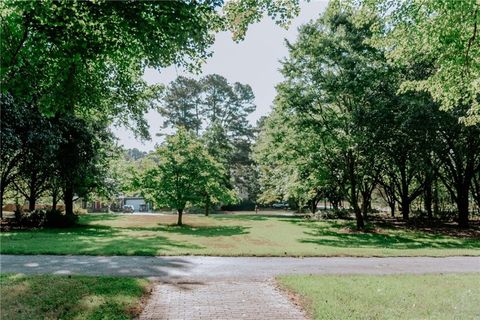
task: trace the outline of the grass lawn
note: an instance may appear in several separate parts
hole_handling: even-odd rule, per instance
[[[295,294],[301,303],[314,319],[459,319],[480,319],[480,274],[437,274],[435,275],[356,276],[284,276],[278,278],[280,286]]]
[[[307,221],[299,217],[264,214],[238,214],[217,214],[207,217],[200,215],[186,215],[184,221],[186,225],[181,228],[173,225],[176,221],[176,215],[86,215],[80,217],[80,226],[68,229],[52,229],[2,232],[0,250],[4,254],[73,254],[96,255],[209,255],[232,256],[421,256],[480,255],[480,238],[451,236],[436,233],[416,231],[392,227],[378,228],[365,233],[352,232],[354,221],[329,220],[325,221]]]
[[[17,274],[0,274],[0,314],[2,319],[24,319],[28,320],[39,319],[132,319],[141,311],[141,300],[148,290],[149,285],[147,280],[131,278],[109,277],[65,276],[42,275],[28,276]]]

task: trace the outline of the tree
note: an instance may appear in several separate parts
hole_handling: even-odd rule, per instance
[[[61,185],[66,215],[73,215],[73,203],[76,197],[87,197],[93,191],[101,192],[101,189],[109,183],[106,180],[109,161],[112,157],[113,149],[113,138],[111,133],[106,124],[101,122],[91,123],[79,118],[72,118],[67,114],[53,119],[60,130],[62,139],[59,146],[59,151],[57,155],[57,170]]]
[[[3,203],[5,192],[9,186],[13,183],[18,175],[18,164],[23,157],[21,147],[23,138],[20,133],[25,126],[25,116],[27,115],[26,108],[24,104],[15,105],[15,102],[12,96],[7,94],[0,94],[0,101],[1,105],[0,112],[0,182],[0,218],[3,218]]]
[[[49,114],[74,109],[84,114],[96,112],[96,116],[109,114],[121,123],[131,127],[141,135],[148,135],[145,121],[142,116],[158,93],[157,86],[150,86],[141,78],[146,67],[161,68],[174,64],[196,69],[210,54],[209,48],[214,42],[214,32],[232,30],[236,39],[242,39],[249,24],[259,20],[265,13],[274,18],[277,23],[284,24],[298,13],[298,0],[280,1],[265,0],[253,2],[244,0],[226,4],[222,1],[208,0],[204,1],[108,2],[61,1],[57,2],[29,2],[3,1],[0,6],[2,17],[1,57],[0,61],[2,92],[8,92],[17,98],[21,97],[38,106],[40,110]],[[130,125],[131,119],[136,126]]]
[[[195,136],[181,127],[175,135],[167,137],[165,144],[157,149],[154,154],[156,165],[137,175],[134,184],[138,186],[144,196],[152,201],[159,207],[165,206],[176,209],[178,214],[178,225],[182,225],[182,217],[184,210],[188,204],[193,205],[204,204],[208,210],[209,204],[221,201],[230,201],[231,192],[222,183],[223,167],[209,155],[204,146]]]
[[[366,42],[371,35],[370,26],[375,22],[374,18],[362,25],[355,24],[352,18],[354,10],[352,6],[343,6],[337,1],[332,1],[326,12],[317,20],[301,27],[297,41],[293,44],[288,43],[290,57],[283,62],[282,72],[287,79],[277,87],[279,98],[288,109],[296,113],[304,120],[304,124],[312,127],[323,138],[319,141],[323,146],[325,156],[342,164],[341,172],[346,182],[348,200],[354,211],[359,229],[364,228],[364,218],[359,198],[361,192],[365,203],[368,202],[375,183],[375,172],[371,170],[373,166],[368,152],[368,142],[365,138],[364,131],[365,124],[361,122],[363,112],[375,105],[387,74],[386,62],[381,52]]]
[[[165,117],[164,127],[182,127],[193,132],[198,136],[202,128],[203,116],[202,117],[201,94],[202,88],[198,81],[180,75],[178,78],[170,83],[162,100],[163,107],[161,109],[161,115]]]
[[[437,137],[438,141],[434,150],[442,166],[441,170],[439,170],[439,177],[447,189],[458,210],[458,222],[460,226],[467,227],[469,222],[469,196],[472,180],[476,174],[480,171],[480,124],[468,126],[458,123],[458,115],[461,111],[456,110],[448,113],[441,113],[440,124],[437,131]]]
[[[245,198],[250,198],[248,185],[252,177],[247,170],[252,164],[251,155],[251,146],[255,131],[248,121],[247,116],[255,110],[253,91],[249,85],[238,83],[231,84],[222,76],[213,73],[198,80],[184,77],[179,77],[169,85],[162,100],[162,113],[166,118],[164,125],[173,128],[177,125],[182,126],[188,130],[193,132],[204,140],[210,154],[225,166],[225,181]]]
[[[389,28],[382,28],[377,25],[372,26],[376,34],[375,44],[382,48],[391,48],[387,52],[388,58],[398,64],[409,65],[423,61],[435,61],[435,71],[425,79],[408,80],[403,83],[403,90],[425,91],[429,92],[435,101],[441,104],[443,110],[450,110],[456,108],[461,119],[467,124],[474,124],[480,122],[480,110],[479,103],[480,87],[477,76],[480,72],[480,43],[479,39],[480,3],[476,0],[436,0],[422,1],[418,0],[406,1],[372,0],[364,0],[364,17],[368,18],[373,14],[381,15],[384,19],[384,25]]]
[[[29,107],[24,117],[26,126],[21,133],[21,143],[19,146],[22,157],[18,161],[18,175],[14,182],[17,191],[24,196],[29,203],[29,210],[34,211],[37,199],[50,187],[50,181],[55,174],[56,158],[59,148],[60,139],[59,128],[55,126],[50,119],[46,118],[34,107]]]
[[[320,138],[312,128],[303,126],[299,118],[289,113],[280,105],[276,105],[271,115],[265,120],[255,146],[254,151],[255,159],[259,166],[261,189],[260,201],[266,203],[281,200],[292,200],[297,202],[300,212],[308,202],[313,213],[322,196],[326,196],[323,188],[328,176],[323,150],[317,142]]]

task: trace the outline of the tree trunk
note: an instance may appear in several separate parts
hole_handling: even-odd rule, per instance
[[[209,197],[207,194],[205,201],[205,216],[209,216],[210,202]]]
[[[391,203],[389,203],[391,213],[391,217],[394,218],[395,216],[395,202]]]
[[[3,219],[3,205],[4,193],[5,189],[3,184],[1,185],[0,186],[0,219]]]
[[[371,194],[367,192],[362,192],[362,213],[365,220],[368,220],[368,211],[371,206]]]
[[[73,188],[69,187],[67,187],[64,192],[64,196],[65,212],[66,215],[71,215],[75,214],[73,212]]]
[[[183,210],[185,209],[181,208],[183,209],[177,209],[178,217],[177,224],[178,226],[182,226],[182,220]]]
[[[350,191],[350,203],[353,208],[355,214],[356,220],[356,224],[357,230],[363,230],[365,226],[364,220],[362,215],[361,210],[358,204],[356,179],[355,174],[355,165],[353,157],[350,150],[349,159],[349,169]]]
[[[427,213],[428,218],[431,220],[433,219],[432,207],[433,197],[432,183],[430,182],[428,183],[427,183],[425,188],[424,203],[424,207]]]
[[[36,199],[34,195],[33,197],[32,195],[28,198],[29,204],[29,211],[32,212],[35,210],[36,203]]]
[[[439,213],[439,201],[438,184],[436,180],[434,183],[433,200],[433,214],[438,217]]]
[[[467,185],[459,186],[459,190],[457,191],[458,195],[456,199],[456,201],[458,212],[458,222],[460,227],[464,227],[464,228],[468,227],[469,223],[469,184],[465,184]]]
[[[57,197],[57,193],[55,191],[52,195],[52,210],[56,210],[58,201]]]
[[[401,198],[401,208],[403,220],[408,221],[409,217],[410,209],[410,199],[407,194],[406,196],[404,193]]]

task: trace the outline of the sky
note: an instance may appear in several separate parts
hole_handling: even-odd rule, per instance
[[[198,75],[193,75],[181,69],[171,67],[161,70],[147,69],[143,78],[150,84],[158,83],[167,84],[180,75],[198,78],[208,74],[219,74],[225,77],[231,83],[238,82],[250,85],[255,95],[256,111],[249,116],[249,120],[253,124],[262,116],[269,113],[276,94],[275,85],[282,81],[282,76],[279,70],[281,66],[280,61],[288,55],[288,51],[285,45],[285,38],[292,42],[296,39],[298,32],[298,27],[318,17],[326,8],[329,0],[312,0],[308,2],[301,2],[301,13],[292,22],[288,30],[276,25],[270,18],[266,17],[259,22],[250,26],[245,39],[239,43],[232,41],[230,33],[224,32],[217,34],[212,50],[213,54],[202,67],[202,73]],[[146,115],[150,128],[151,141],[141,141],[136,139],[131,131],[122,127],[112,129],[119,139],[119,143],[126,148],[135,148],[145,151],[153,150],[156,144],[160,144],[163,138],[155,136],[160,130],[163,118],[155,111],[151,111]]]

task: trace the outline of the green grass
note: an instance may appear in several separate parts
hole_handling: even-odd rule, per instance
[[[299,297],[302,305],[314,319],[406,319],[480,319],[480,274],[457,274],[439,275],[430,275],[361,276],[284,276],[278,278],[280,285]]]
[[[218,214],[208,217],[197,215],[186,215],[184,221],[186,225],[182,227],[174,226],[176,215],[154,215],[146,216],[124,215],[87,215],[80,218],[80,226],[73,228],[2,232],[0,250],[4,254],[72,254],[95,255],[208,255],[231,256],[437,256],[460,255],[480,255],[480,242],[479,238],[453,236],[395,228],[376,229],[365,233],[353,232],[354,222],[350,221],[331,220],[317,222],[305,220],[299,217],[276,215],[232,214]]]
[[[143,279],[116,277],[59,276],[47,275],[40,275],[28,276],[17,274],[0,274],[0,314],[2,319],[32,320],[37,319],[133,319],[141,310],[141,299],[146,293],[149,286],[148,281]]]

